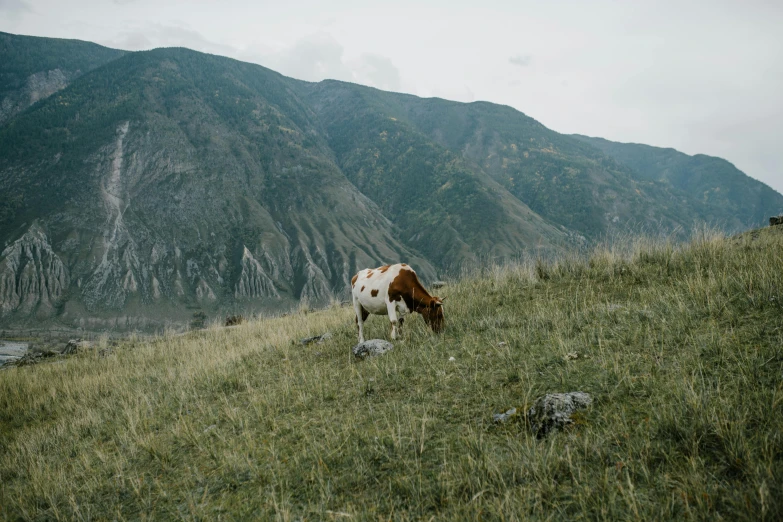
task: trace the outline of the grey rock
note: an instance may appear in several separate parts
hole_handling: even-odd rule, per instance
[[[86,341],[79,338],[80,339],[70,339],[65,348],[61,353],[65,355],[75,354],[85,349],[89,348],[93,345],[90,341]]]
[[[548,394],[538,398],[527,414],[533,434],[539,437],[544,436],[554,429],[562,429],[567,425],[572,423],[571,415],[577,410],[586,408],[592,404],[592,399],[590,395],[584,392],[571,392],[569,393],[558,393]]]
[[[248,248],[243,245],[243,255],[241,261],[241,269],[239,279],[236,284],[235,293],[235,298],[268,298],[273,297],[279,299],[280,295],[276,289],[274,283],[265,270],[262,264],[256,259]]]
[[[332,338],[332,334],[329,332],[324,333],[324,334],[306,338],[301,339],[300,342],[303,345],[308,345],[314,343],[319,344],[323,344],[323,342],[327,340]]]
[[[783,215],[778,215],[780,216],[776,216],[770,217],[770,226],[774,226],[781,225],[783,224]]]
[[[60,355],[56,352],[51,351],[36,352],[29,352],[15,360],[7,362],[4,366],[26,366],[36,364],[42,361],[42,360]]]
[[[393,349],[393,344],[389,341],[378,339],[371,339],[358,344],[353,347],[352,351],[355,357],[362,359],[381,355]]]
[[[493,421],[497,423],[503,423],[513,416],[517,413],[517,408],[512,408],[503,413],[493,414]]]
[[[443,281],[434,281],[431,286],[434,289],[438,289],[443,287],[446,286],[447,283]]]

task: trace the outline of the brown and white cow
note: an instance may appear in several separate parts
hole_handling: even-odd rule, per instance
[[[364,342],[363,325],[369,314],[387,315],[392,325],[391,338],[396,340],[398,327],[402,327],[404,315],[413,312],[421,314],[427,324],[436,332],[442,330],[444,323],[442,299],[436,296],[431,296],[420,283],[414,270],[409,265],[403,264],[387,265],[378,268],[361,270],[351,279],[352,291],[352,298],[358,328],[359,342]]]

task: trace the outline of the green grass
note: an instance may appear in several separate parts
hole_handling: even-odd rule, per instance
[[[379,520],[670,519],[781,520],[783,508],[783,227],[729,238],[704,234],[685,247],[642,241],[623,249],[601,248],[586,258],[485,269],[439,291],[447,297],[447,331],[438,337],[427,331],[418,316],[406,322],[405,338],[386,356],[355,363],[349,351],[357,338],[350,309],[338,308],[147,341],[131,339],[102,357],[100,349],[56,362],[0,371],[0,519],[182,519]],[[543,393],[576,390],[590,392],[596,401],[568,431],[537,439],[529,433],[523,416],[503,425],[492,424],[492,413],[527,407]],[[291,341],[330,330],[335,336],[324,344],[303,347]],[[370,317],[367,338],[388,336],[385,318]]]

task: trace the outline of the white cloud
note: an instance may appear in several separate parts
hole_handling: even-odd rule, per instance
[[[327,33],[320,32],[298,40],[295,44],[269,57],[278,71],[286,75],[308,81],[319,81],[325,79],[335,79],[349,81],[353,81],[353,74],[345,62],[343,46]]]
[[[400,73],[389,58],[383,56],[371,54],[363,54],[360,58],[348,64],[352,71],[353,77],[355,82],[362,84],[370,85],[380,89],[391,91],[399,91],[401,87],[401,80]]]
[[[388,57],[370,53],[364,53],[354,58],[347,57],[343,45],[327,32],[319,32],[296,41],[293,45],[276,52],[267,52],[261,55],[255,55],[258,61],[288,76],[308,81],[320,81],[326,79],[333,79],[363,84],[386,90],[398,91],[402,84],[400,72]]]
[[[532,62],[532,56],[529,54],[519,54],[509,58],[509,62],[514,65],[521,67],[528,67]]]
[[[172,25],[150,24],[122,32],[116,39],[102,41],[105,45],[128,50],[147,50],[159,47],[184,47],[207,53],[234,56],[238,51],[230,46],[213,42],[197,31],[180,25]]]

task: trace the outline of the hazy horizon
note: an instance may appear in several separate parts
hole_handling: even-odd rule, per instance
[[[624,143],[637,143],[724,158],[752,177],[783,193],[783,151],[779,138],[783,132],[783,41],[777,29],[783,25],[783,6],[761,0],[735,5],[729,2],[641,2],[629,7],[608,2],[583,3],[496,2],[478,7],[465,3],[398,4],[393,7],[344,0],[325,7],[310,1],[287,6],[261,2],[249,7],[239,2],[116,0],[109,2],[82,0],[64,3],[47,0],[0,0],[0,31],[37,36],[80,39],[130,51],[163,47],[180,46],[257,63],[294,78],[315,81],[331,78],[424,97],[439,97],[463,102],[485,101],[512,106],[559,133],[594,136]]]

